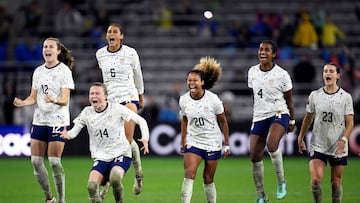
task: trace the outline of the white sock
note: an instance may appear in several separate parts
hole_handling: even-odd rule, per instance
[[[283,160],[282,153],[279,148],[274,152],[269,152],[269,154],[271,158],[273,164],[277,177],[278,183],[282,183],[285,182],[284,173],[283,164]]]
[[[58,195],[58,202],[65,202],[65,175],[63,167],[61,163],[61,158],[57,157],[48,157],[49,162],[53,172],[53,175],[54,181]]]
[[[216,191],[215,184],[213,183],[209,183],[211,184],[204,184],[203,187],[204,185],[204,190],[206,195],[207,203],[216,203]]]
[[[337,187],[333,185],[332,186],[332,202],[335,203],[341,203],[342,197],[342,186],[338,187]]]
[[[262,159],[261,161],[257,162],[252,162],[252,172],[253,178],[257,193],[258,197],[262,198],[263,197],[265,196],[264,189],[264,167]]]
[[[184,178],[181,191],[181,202],[184,203],[190,203],[192,195],[193,185],[194,180],[190,179]]]
[[[315,200],[315,203],[322,203],[322,189],[321,185],[316,185],[312,184],[311,187],[312,192],[314,200]]]
[[[134,169],[135,169],[136,174],[140,174],[138,173],[142,171],[142,169],[140,156],[140,152],[139,147],[135,140],[131,143],[131,145],[132,157]]]
[[[91,202],[92,203],[102,203],[101,196],[100,198],[99,191],[99,184],[97,184],[97,183],[93,181],[89,181],[88,184],[87,189],[88,187],[89,198]]]
[[[34,175],[36,179],[43,191],[46,199],[50,199],[52,198],[52,194],[50,188],[49,180],[48,177],[48,173],[43,161],[44,158],[39,156],[31,156],[31,161],[34,171]]]
[[[122,180],[124,173],[125,172],[121,169],[117,169],[113,168],[110,172],[109,180],[111,185],[112,185],[113,189],[113,194],[116,201],[117,202],[123,202],[123,187]]]

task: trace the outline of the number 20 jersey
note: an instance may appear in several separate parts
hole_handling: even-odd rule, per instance
[[[222,102],[217,95],[205,89],[205,92],[202,98],[197,100],[190,97],[190,91],[181,96],[179,100],[180,110],[180,116],[186,116],[188,121],[187,126],[187,131],[186,144],[189,146],[193,146],[201,149],[214,151],[221,150],[222,144],[222,134],[219,126],[217,120],[217,115],[223,113],[224,111],[223,103]]]

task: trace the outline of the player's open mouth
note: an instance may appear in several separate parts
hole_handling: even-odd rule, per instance
[[[111,37],[109,39],[110,42],[114,42],[115,40],[115,38]]]
[[[267,58],[267,56],[265,55],[260,55],[261,60],[262,59]]]
[[[326,81],[331,81],[331,77],[326,77],[326,79],[325,77]]]

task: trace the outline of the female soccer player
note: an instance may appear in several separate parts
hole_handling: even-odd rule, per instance
[[[106,35],[107,46],[99,49],[96,53],[98,64],[102,72],[103,81],[107,88],[109,101],[113,102],[117,102],[124,105],[135,112],[144,107],[143,97],[144,91],[143,77],[142,74],[139,57],[135,49],[123,44],[124,34],[122,27],[117,24],[112,24],[108,27]],[[133,165],[135,170],[135,178],[133,192],[137,195],[141,193],[143,185],[143,173],[141,163],[139,147],[133,139],[135,126],[134,122],[130,121],[125,123],[125,129],[126,135],[131,145],[133,161]],[[107,192],[107,187],[105,185],[102,196],[104,196]]]
[[[340,203],[342,199],[342,177],[345,165],[347,165],[348,145],[348,139],[353,128],[354,122],[354,116],[353,101],[350,94],[338,86],[337,82],[340,78],[340,67],[332,63],[324,65],[323,72],[323,78],[325,86],[311,92],[306,105],[306,113],[304,117],[298,138],[298,146],[300,154],[307,150],[305,143],[303,140],[312,122],[314,121],[309,147],[309,151],[310,161],[309,165],[311,180],[311,189],[315,203],[322,203],[322,182],[325,169],[328,161],[331,168],[332,203]]]
[[[58,203],[65,203],[65,176],[63,167],[61,163],[61,158],[65,143],[65,139],[61,138],[59,134],[63,127],[70,125],[70,114],[69,110],[70,90],[75,88],[71,70],[72,69],[74,60],[69,50],[56,38],[47,38],[43,43],[43,55],[45,63],[35,69],[32,79],[32,86],[30,94],[26,99],[22,100],[18,98],[14,98],[14,106],[19,107],[37,104],[33,117],[31,133],[31,162],[33,166],[35,176],[45,195],[45,202],[50,203],[56,202],[56,199],[52,195],[49,183],[48,174],[43,161],[45,154],[47,153],[58,195]]]
[[[294,110],[292,99],[292,82],[288,72],[275,63],[273,59],[276,57],[277,49],[276,44],[269,40],[261,41],[258,51],[258,58],[260,63],[251,67],[248,72],[248,85],[253,91],[254,103],[252,125],[250,133],[250,156],[252,164],[252,174],[258,197],[256,203],[262,203],[267,202],[268,198],[264,191],[264,170],[263,159],[265,146],[266,146],[272,161],[277,177],[278,184],[277,193],[277,199],[281,199],[285,197],[286,193],[286,181],[284,175],[283,162],[282,153],[279,148],[279,143],[282,137],[289,131],[293,131],[295,123]]]
[[[214,181],[214,177],[217,166],[218,160],[221,156],[222,142],[224,137],[224,156],[230,155],[229,138],[229,131],[226,117],[224,111],[224,107],[221,101],[217,95],[207,90],[212,88],[221,75],[221,67],[219,63],[212,58],[201,58],[200,63],[196,65],[193,70],[189,71],[187,78],[187,85],[190,90],[179,98],[181,121],[181,147],[180,151],[184,153],[184,165],[185,175],[182,186],[181,193],[182,203],[190,203],[192,195],[193,183],[196,175],[197,169],[202,159],[205,159],[205,167],[203,173],[204,189],[206,196],[207,202],[212,203],[216,203],[216,191]]]
[[[143,143],[144,154],[148,153],[148,146],[149,130],[146,121],[140,116],[122,105],[118,103],[111,103],[107,102],[107,93],[105,85],[101,83],[95,83],[91,85],[89,92],[89,101],[91,105],[84,108],[79,115],[74,121],[74,126],[70,131],[66,132],[66,130],[61,133],[62,138],[71,139],[76,137],[82,128],[86,126],[89,134],[91,156],[94,162],[88,181],[88,190],[90,199],[92,203],[96,203],[103,202],[99,192],[99,186],[103,183],[108,181],[113,188],[113,192],[116,203],[123,203],[123,190],[122,179],[131,164],[131,147],[125,135],[124,123],[131,120],[139,125],[143,138],[138,140]]]

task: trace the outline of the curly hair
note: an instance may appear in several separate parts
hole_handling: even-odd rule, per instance
[[[194,66],[193,70],[199,70],[204,73],[203,74],[204,85],[203,88],[206,89],[211,89],[220,78],[222,73],[222,68],[220,64],[214,58],[208,57],[202,57],[200,60],[200,62]]]

